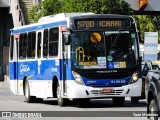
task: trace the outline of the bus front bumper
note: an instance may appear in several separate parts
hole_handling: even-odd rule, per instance
[[[142,82],[142,80],[140,79],[135,83],[131,84],[120,87],[93,87],[82,85],[80,85],[76,83],[72,80],[67,81],[67,98],[71,99],[78,98],[102,98],[100,97],[104,98],[121,97],[137,97],[141,96]]]

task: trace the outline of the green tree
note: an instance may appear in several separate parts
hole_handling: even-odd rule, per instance
[[[62,12],[92,12],[98,14],[124,14],[126,15],[131,14],[133,13],[132,9],[131,9],[129,4],[123,0],[46,0],[37,6],[33,6],[33,7],[29,13],[29,18],[35,22],[37,22],[40,17],[54,14]]]
[[[133,13],[133,10],[131,9],[129,4],[123,0],[62,0],[63,5],[62,6],[62,11],[65,12],[92,12],[98,14],[128,14],[126,15]]]
[[[60,0],[45,0],[45,1],[41,3],[38,5],[33,6],[29,13],[29,19],[34,20],[32,21],[37,22],[40,17],[45,16],[46,16],[62,12],[61,9],[62,11],[61,2]]]
[[[142,41],[144,42],[144,32],[158,32],[160,29],[160,22],[159,24],[160,17],[151,15],[133,15],[133,16],[135,19],[137,24],[140,28],[140,36]],[[158,40],[160,44],[160,36],[158,39]]]

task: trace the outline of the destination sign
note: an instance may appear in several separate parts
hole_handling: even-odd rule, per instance
[[[119,19],[100,19],[88,20],[84,19],[82,20],[75,20],[75,25],[77,29],[90,28],[115,28],[126,27],[130,27],[130,22],[129,20]]]

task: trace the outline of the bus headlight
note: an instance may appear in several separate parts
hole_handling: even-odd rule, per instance
[[[84,85],[84,83],[80,75],[77,73],[73,71],[72,70],[73,75],[75,80],[74,80],[77,84]]]
[[[138,73],[136,71],[132,76],[131,82],[129,83],[134,83],[138,81]]]

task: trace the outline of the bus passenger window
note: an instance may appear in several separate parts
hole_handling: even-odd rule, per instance
[[[34,32],[30,32],[29,34],[28,32],[28,36],[27,47],[27,56],[28,60],[30,58],[35,58],[35,47],[36,37],[36,33]]]
[[[13,35],[11,35],[10,40],[10,60],[13,60],[13,49],[14,43],[14,39]]]
[[[48,56],[48,29],[44,30],[44,31],[43,35],[44,33],[43,40],[43,56],[46,57]]]
[[[19,44],[19,59],[26,59],[26,55],[27,47],[26,49],[27,43],[27,34],[22,34],[20,35]]]
[[[59,37],[57,36],[59,36],[58,32],[59,34],[58,28],[51,28],[49,32],[49,37],[50,35],[49,40],[49,56],[57,56],[58,54],[58,41]]]
[[[38,33],[38,37],[37,50],[37,57],[40,58],[41,56],[41,33]]]

